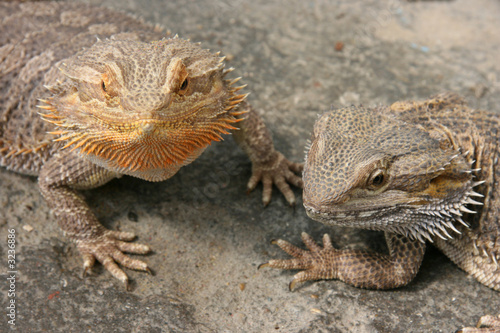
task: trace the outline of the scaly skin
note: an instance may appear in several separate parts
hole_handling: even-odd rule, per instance
[[[127,257],[123,252],[145,254],[151,250],[147,245],[128,243],[135,237],[132,233],[107,230],[101,225],[81,196],[78,190],[95,188],[125,174],[150,181],[161,181],[172,177],[180,168],[196,159],[211,142],[222,140],[221,135],[234,131],[236,140],[252,161],[253,174],[248,186],[251,191],[261,180],[264,186],[263,202],[266,206],[271,198],[271,185],[276,184],[291,205],[296,201],[288,183],[302,187],[302,180],[294,173],[301,171],[302,165],[290,162],[274,149],[271,137],[261,118],[244,100],[246,95],[237,93],[245,86],[234,86],[235,81],[224,78],[233,69],[224,69],[224,59],[190,42],[177,38],[164,39],[161,29],[150,26],[128,16],[102,8],[62,3],[0,3],[0,11],[4,16],[0,28],[0,165],[19,173],[38,176],[40,190],[55,215],[64,234],[75,242],[84,260],[85,272],[98,260],[114,276],[128,285],[127,276],[119,266],[149,272],[147,263]]]
[[[283,240],[273,241],[295,259],[286,260],[272,260],[263,266],[285,269],[302,269],[290,283],[291,290],[299,282],[320,279],[339,279],[357,287],[380,289],[389,289],[406,285],[416,276],[423,258],[426,240],[432,242],[461,268],[490,288],[500,291],[500,224],[498,218],[500,214],[500,189],[494,181],[500,177],[499,116],[495,113],[470,109],[458,95],[447,93],[419,102],[403,102],[379,108],[350,107],[325,113],[316,122],[305,164],[303,200],[308,216],[325,224],[384,231],[389,249],[389,255],[364,251],[334,249],[327,234],[323,240],[323,249],[303,232],[302,237],[310,252],[300,249]],[[499,321],[486,316],[483,321],[499,331]]]

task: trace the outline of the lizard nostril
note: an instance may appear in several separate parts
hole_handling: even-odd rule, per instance
[[[145,134],[149,134],[154,131],[155,125],[153,123],[149,122],[147,122],[141,126],[142,132]]]

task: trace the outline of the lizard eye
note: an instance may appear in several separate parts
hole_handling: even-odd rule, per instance
[[[186,78],[181,85],[180,90],[185,90],[187,88],[188,84],[188,79]]]
[[[187,91],[187,87],[188,89],[189,81],[187,77],[182,83],[180,87],[178,92],[176,92],[180,95],[184,95]]]
[[[388,177],[386,175],[384,170],[378,169],[376,169],[369,178],[367,183],[367,187],[370,189],[375,190],[383,186],[386,182]]]
[[[106,98],[110,98],[118,96],[118,94],[113,78],[106,74],[105,73],[102,77],[100,86],[101,86],[102,91],[106,97]]]

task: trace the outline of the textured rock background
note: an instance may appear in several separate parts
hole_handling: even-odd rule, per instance
[[[91,277],[81,278],[81,261],[74,247],[62,235],[39,194],[35,179],[0,170],[0,263],[1,278],[5,281],[7,228],[16,228],[20,279],[17,285],[17,331],[22,332],[326,332],[448,332],[464,325],[474,325],[482,314],[500,311],[500,295],[470,278],[435,249],[429,249],[420,272],[409,286],[393,291],[373,291],[357,289],[338,281],[307,283],[290,293],[287,286],[294,273],[267,269],[258,271],[257,266],[273,257],[287,257],[269,240],[280,237],[301,245],[300,232],[305,230],[319,240],[323,233],[329,232],[338,247],[353,246],[383,250],[383,238],[377,233],[326,227],[307,218],[299,202],[294,211],[277,192],[268,208],[262,208],[260,188],[249,195],[244,194],[250,172],[250,163],[229,137],[224,143],[214,145],[196,161],[164,183],[150,183],[126,177],[85,194],[104,226],[133,231],[156,252],[144,258],[156,272],[155,276],[127,270],[135,290],[128,292],[98,265]],[[272,132],[278,148],[293,160],[303,160],[303,149],[317,114],[333,106],[356,104],[374,105],[404,99],[419,99],[446,90],[455,91],[466,96],[472,106],[500,111],[500,3],[496,0],[407,2],[394,0],[330,1],[279,0],[275,1],[214,0],[198,1],[91,0],[96,4],[120,9],[161,25],[214,51],[221,50],[252,93],[248,100],[261,112]],[[5,305],[7,284],[2,282],[0,299]],[[26,224],[34,228],[30,233],[22,229]],[[0,331],[7,331],[7,325],[1,322]]]

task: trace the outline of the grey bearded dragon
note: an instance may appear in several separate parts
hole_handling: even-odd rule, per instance
[[[263,204],[269,204],[273,183],[279,188],[290,204],[294,204],[295,196],[287,183],[302,187],[302,180],[294,172],[301,172],[302,165],[290,162],[274,149],[271,137],[262,120],[244,99],[246,95],[237,92],[245,86],[235,86],[236,79],[230,80],[225,76],[233,69],[224,69],[224,58],[203,49],[197,44],[178,38],[165,39],[161,29],[143,23],[129,16],[105,9],[78,4],[43,2],[24,3],[2,2],[0,6],[0,150],[0,165],[18,173],[37,176],[40,189],[65,235],[75,243],[83,258],[85,272],[98,260],[116,278],[128,285],[128,277],[119,266],[149,272],[147,263],[126,256],[124,252],[144,254],[150,251],[150,246],[128,242],[134,239],[133,233],[108,230],[101,225],[80,194],[79,190],[95,188],[123,175],[128,175],[151,181],[161,181],[173,176],[180,168],[196,159],[211,142],[222,140],[221,135],[233,132],[235,139],[252,161],[253,174],[247,186],[250,190],[263,181]]]
[[[339,250],[334,248],[328,235],[323,236],[323,249],[305,232],[301,236],[310,251],[305,251],[283,240],[272,241],[295,258],[286,260],[272,260],[263,265],[275,268],[304,270],[295,275],[290,285],[291,290],[297,282],[320,279],[339,279],[359,288],[388,289],[406,285],[415,277],[422,261],[427,241],[431,242],[460,267],[488,287],[500,291],[500,189],[498,182],[500,175],[500,117],[495,113],[470,109],[462,98],[448,92],[420,102],[399,102],[387,107],[367,108],[355,106],[326,112],[316,122],[304,169],[303,202],[308,215],[313,219],[327,224],[383,231],[389,248],[389,255],[359,250]],[[484,316],[478,325],[489,326],[484,332],[500,332],[500,317]],[[469,332],[475,329],[463,329]]]

